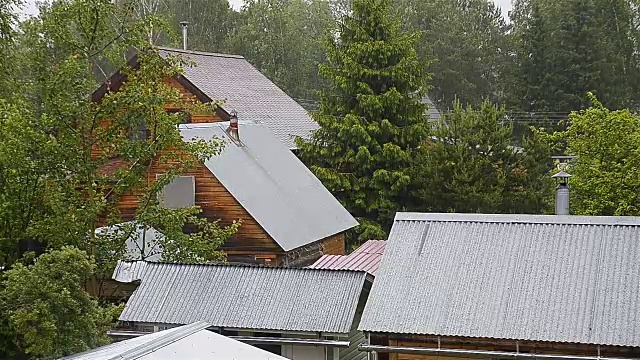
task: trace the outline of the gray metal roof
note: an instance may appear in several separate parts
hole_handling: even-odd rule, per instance
[[[428,121],[430,122],[434,122],[438,121],[442,118],[442,114],[441,113],[433,102],[430,98],[429,96],[425,95],[422,99],[422,103],[427,105],[427,114],[429,117]]]
[[[202,359],[230,360],[245,359],[268,360],[287,360],[285,358],[263,350],[206,330],[211,325],[205,322],[199,322],[178,327],[115,343],[61,359],[64,360],[134,360],[139,359],[143,360]]]
[[[239,135],[242,147],[233,142],[226,131],[228,122],[209,124],[189,124],[179,126],[184,140],[201,139],[209,140],[215,137],[224,140],[226,144],[221,154],[204,162],[207,167],[251,215],[286,252],[341,232],[356,226],[357,222],[299,159],[276,139],[264,125],[247,123],[239,123]]]
[[[391,231],[383,260],[370,294],[359,329],[364,331],[473,337],[633,346],[640,346],[640,217],[605,217],[398,213]]]
[[[184,59],[192,63],[196,66],[186,66],[183,75],[200,90],[213,100],[224,100],[222,107],[229,112],[235,109],[240,120],[263,123],[290,149],[296,148],[294,140],[296,136],[307,138],[318,126],[306,110],[255,68],[246,60],[240,56],[189,51],[165,48],[161,48],[164,54],[182,55]]]
[[[160,244],[165,238],[164,234],[154,228],[144,224],[133,221],[130,221],[109,226],[101,227],[95,230],[96,235],[107,237],[116,240],[121,240],[125,241],[126,247],[125,260],[135,260],[158,261],[162,260],[162,248]]]
[[[216,327],[286,331],[298,331],[340,333],[349,333],[367,274],[359,271],[348,271],[282,268],[254,267],[231,265],[199,265],[144,263],[146,268],[137,275],[141,278],[141,284],[128,301],[119,320],[148,323],[183,324],[204,320]],[[115,272],[114,279],[127,277]]]

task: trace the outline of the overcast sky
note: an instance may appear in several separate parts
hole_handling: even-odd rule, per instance
[[[35,4],[36,0],[26,0],[25,5],[22,12],[26,15],[36,14],[35,13],[37,10]],[[493,0],[502,10],[505,17],[507,16],[507,12],[511,10],[511,0]],[[235,8],[235,9],[239,9],[243,2],[243,0],[229,0],[231,6]]]

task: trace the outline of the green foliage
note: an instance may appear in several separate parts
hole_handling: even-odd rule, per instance
[[[522,147],[512,147],[512,126],[506,122],[504,108],[498,108],[486,100],[478,110],[471,107],[464,108],[456,102],[452,113],[445,116],[444,120],[434,125],[434,141],[426,144],[422,149],[414,177],[419,183],[415,186],[420,189],[420,210],[435,212],[507,213],[522,213],[539,214],[547,210],[550,197],[550,178],[548,172],[549,150],[538,136],[524,138]]]
[[[226,227],[219,226],[219,222],[213,222],[197,216],[201,211],[198,207],[173,210],[166,209],[159,206],[155,206],[148,209],[140,220],[157,228],[161,229],[166,238],[158,243],[162,249],[162,261],[186,263],[197,263],[218,262],[226,260],[224,253],[217,250],[239,229],[240,223],[235,223]],[[189,227],[194,232],[184,233],[185,227]]]
[[[463,104],[480,105],[487,98],[495,102],[502,102],[507,95],[504,88],[511,64],[507,50],[510,46],[507,34],[508,27],[501,13],[492,0],[400,0],[398,8],[404,18],[404,26],[410,31],[420,31],[422,35],[418,45],[419,57],[429,61],[428,71],[433,74],[431,84],[430,97],[443,109],[448,107],[455,101],[459,101]]]
[[[640,147],[640,117],[625,110],[611,111],[606,108],[591,94],[592,107],[570,114],[566,132],[558,132],[549,137],[550,141],[560,148],[566,148],[566,153],[578,156],[571,163],[568,171],[572,176],[569,183],[571,194],[570,210],[572,214],[583,215],[636,216],[640,215],[640,195],[637,191],[640,187]]]
[[[520,0],[515,3],[513,15],[513,33],[518,70],[513,83],[513,104],[527,111],[545,111],[568,112],[581,109],[589,106],[588,92],[594,92],[607,107],[618,108],[638,106],[638,78],[640,74],[637,53],[638,30],[636,25],[637,17],[637,5],[628,0],[595,0],[591,1],[573,0]]]
[[[188,49],[221,53],[227,51],[227,40],[238,19],[238,13],[231,9],[227,0],[170,0],[162,2],[163,7],[160,13],[170,19],[171,24],[174,32],[181,35],[182,29],[179,22],[188,21]],[[182,36],[179,36],[176,45],[177,48],[182,48]]]
[[[352,13],[342,20],[339,39],[330,40],[328,48],[329,63],[321,66],[321,72],[329,84],[329,89],[323,92],[321,110],[314,116],[320,126],[309,142],[299,140],[300,155],[329,190],[360,220],[359,241],[375,238],[384,238],[397,211],[401,210],[411,200],[410,185],[412,180],[408,172],[418,147],[427,136],[428,126],[424,118],[425,107],[421,102],[425,89],[426,72],[417,57],[415,47],[417,36],[401,32],[399,19],[391,14],[391,5],[389,0],[359,0],[352,3]]]
[[[166,78],[180,73],[183,62],[180,58],[163,58],[147,44],[150,29],[159,29],[162,23],[153,16],[141,18],[135,13],[136,4],[97,0],[60,0],[40,7],[40,15],[21,24],[21,32],[12,43],[11,61],[21,64],[11,76],[12,94],[0,94],[0,267],[10,269],[2,306],[8,311],[0,319],[4,340],[0,346],[0,358],[12,357],[47,358],[85,349],[102,343],[105,329],[113,319],[111,307],[101,307],[84,292],[85,287],[98,296],[102,279],[109,277],[116,260],[126,252],[124,240],[98,236],[93,229],[122,222],[118,202],[123,194],[135,194],[139,203],[134,219],[166,231],[166,258],[182,261],[216,261],[224,259],[217,247],[236,231],[238,224],[226,227],[198,217],[199,209],[159,209],[158,195],[169,181],[222,150],[218,141],[185,143],[177,128],[186,113],[214,111],[214,105],[204,105],[181,97],[179,91],[165,84]],[[128,80],[115,92],[108,91],[98,102],[91,99],[103,76],[106,68],[121,68]],[[36,262],[31,268],[18,264],[25,249],[36,243],[50,253],[38,257],[36,253],[29,257]],[[148,182],[148,171],[155,166],[169,169],[159,181]],[[136,69],[124,65],[125,57],[135,50],[140,64]],[[168,113],[163,107],[169,103],[183,108],[185,113]],[[139,136],[143,126],[150,136]],[[24,292],[19,291],[18,284],[27,285]],[[189,236],[183,232],[191,224]]]
[[[13,78],[12,74],[14,70],[15,63],[12,62],[11,56],[11,52],[15,39],[15,32],[14,28],[18,19],[15,9],[17,6],[21,5],[21,1],[17,0],[0,0],[0,96],[10,94],[11,79]]]
[[[250,0],[245,3],[240,15],[240,20],[228,41],[230,50],[243,56],[291,96],[295,98],[310,99],[316,98],[316,93],[323,85],[317,70],[318,63],[324,62],[325,53],[322,41],[335,26],[335,20],[332,14],[330,2],[326,0],[294,0],[290,1],[274,0]]]
[[[108,343],[106,332],[121,310],[114,306],[102,307],[85,292],[83,285],[95,269],[95,265],[84,252],[72,247],[64,247],[59,250],[52,251],[38,257],[33,265],[26,266],[18,263],[10,270],[6,272],[0,297],[0,306],[8,324],[19,336],[15,338],[17,351],[32,358],[54,358],[82,351]]]

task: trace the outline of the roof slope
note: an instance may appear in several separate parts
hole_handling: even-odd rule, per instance
[[[206,330],[210,325],[204,321],[166,330],[115,343],[61,359],[64,360],[134,360],[138,359],[145,360],[196,359],[207,359],[228,360],[245,359],[268,360],[285,360],[285,358],[263,350]]]
[[[365,272],[282,268],[253,267],[228,265],[197,265],[145,263],[145,270],[137,274],[141,279],[141,284],[128,301],[119,320],[152,323],[183,324],[203,320],[217,327],[293,331],[348,333],[352,325],[366,276]],[[126,278],[119,267],[114,274],[114,278]]]
[[[640,346],[640,217],[599,217],[398,213],[392,228],[382,264],[372,288],[359,329],[363,331],[493,338],[611,345]]]
[[[201,139],[209,140],[215,137],[225,140],[225,147],[220,155],[211,158],[204,163],[223,185],[282,248],[287,251],[306,245],[356,226],[357,222],[301,161],[275,138],[264,125],[240,123],[239,134],[243,146],[239,146],[231,140],[226,131],[228,122],[208,124],[189,124],[179,126],[184,140]]]
[[[308,268],[321,269],[346,270],[361,270],[375,276],[383,256],[386,241],[382,240],[369,240],[349,255],[324,255]]]
[[[428,115],[428,121],[431,122],[437,122],[441,120],[442,119],[442,115],[441,113],[433,102],[428,95],[425,95],[422,99],[422,103],[426,105],[427,105],[427,110],[426,114]]]
[[[296,136],[307,138],[318,126],[306,110],[242,57],[238,56],[161,48],[163,54],[181,55],[186,60],[196,66],[185,66],[183,76],[210,98],[214,100],[224,100],[222,107],[228,112],[235,110],[240,120],[263,123],[290,149],[296,148],[294,140]]]

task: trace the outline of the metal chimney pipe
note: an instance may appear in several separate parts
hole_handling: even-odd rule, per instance
[[[182,29],[183,45],[183,50],[187,50],[187,30],[189,22],[185,21],[182,21],[181,20],[180,25]]]
[[[569,208],[569,191],[568,180],[572,176],[564,171],[561,171],[551,177],[557,179],[558,183],[556,190],[556,204],[556,215],[570,215]]]
[[[230,114],[230,119],[228,131],[229,135],[236,141],[238,142],[240,141],[239,134],[238,119],[237,114],[235,111],[231,111]]]
[[[561,182],[556,188],[556,215],[569,215],[569,188],[567,184]]]

